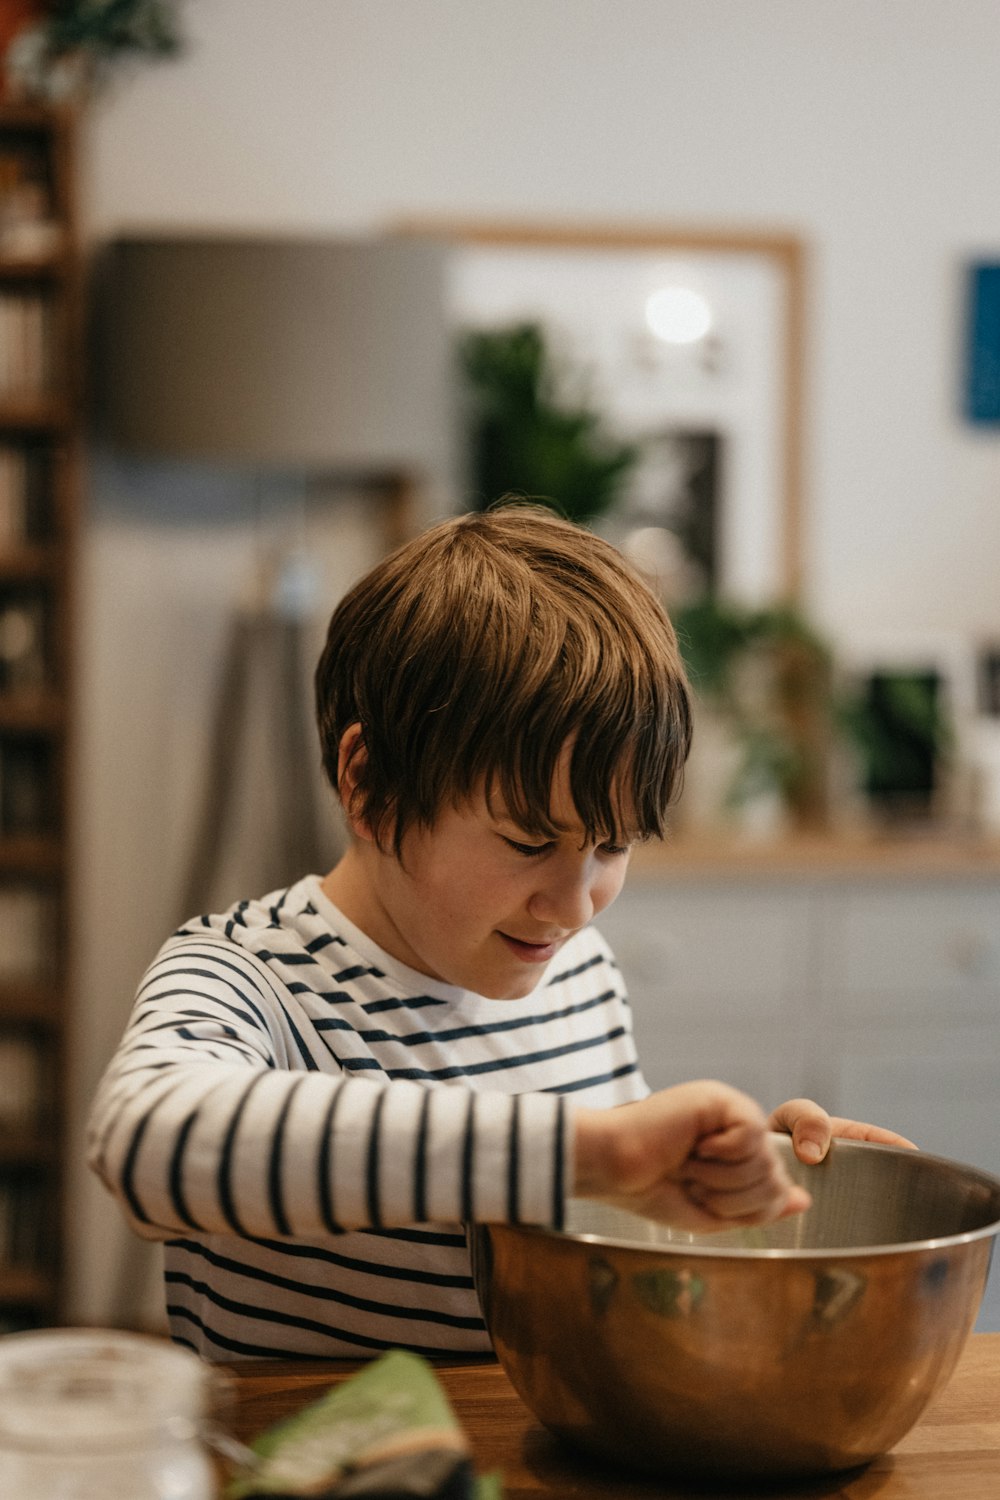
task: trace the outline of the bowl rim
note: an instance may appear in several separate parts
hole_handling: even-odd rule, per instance
[[[510,1229],[560,1240],[619,1249],[635,1249],[662,1256],[759,1261],[777,1260],[822,1261],[865,1258],[944,1249],[994,1237],[1000,1232],[999,1216],[989,1224],[960,1233],[917,1240],[858,1246],[788,1247],[770,1247],[672,1243],[655,1243],[604,1234],[561,1229],[542,1225],[482,1225],[489,1228]],[[979,1168],[939,1154],[917,1151],[922,1160],[961,1172],[1000,1192],[1000,1177]],[[915,1154],[912,1148],[839,1137],[830,1145],[836,1152],[862,1150],[911,1157]],[[825,1159],[807,1171],[822,1171],[830,1153]],[[792,1149],[790,1136],[780,1135],[788,1150]],[[579,1198],[567,1198],[567,1204],[590,1201]]]

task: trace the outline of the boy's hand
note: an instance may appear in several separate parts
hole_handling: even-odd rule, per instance
[[[805,1163],[814,1164],[822,1160],[827,1153],[832,1138],[837,1137],[874,1142],[880,1144],[917,1149],[912,1141],[888,1129],[839,1117],[832,1117],[820,1106],[813,1101],[799,1098],[788,1101],[773,1111],[768,1122],[770,1129],[791,1135],[796,1156]]]
[[[759,1225],[805,1210],[812,1200],[806,1192],[792,1183],[777,1154],[764,1113],[751,1098],[722,1083],[704,1080],[660,1091],[646,1099],[606,1110],[580,1108],[576,1112],[576,1166],[574,1194],[593,1197],[661,1222],[698,1232],[730,1227]]]

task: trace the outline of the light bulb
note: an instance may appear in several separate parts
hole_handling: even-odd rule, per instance
[[[687,344],[696,342],[704,337],[712,326],[713,319],[710,304],[702,294],[688,287],[673,285],[663,287],[651,294],[646,302],[645,311],[647,325],[658,338],[670,343]]]

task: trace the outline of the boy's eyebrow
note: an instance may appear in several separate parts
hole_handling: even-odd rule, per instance
[[[617,828],[595,830],[589,835],[584,821],[565,823],[555,818],[550,809],[546,809],[539,817],[537,822],[525,821],[524,816],[513,812],[505,800],[502,788],[498,781],[485,787],[485,800],[488,813],[494,821],[507,823],[530,837],[549,839],[557,835],[583,834],[585,843],[591,836],[595,843],[613,843],[625,847],[646,840],[649,835],[638,825],[629,826],[623,819]]]
[[[572,835],[584,834],[586,843],[586,831],[582,823],[576,824],[566,824],[550,818],[551,834],[547,829],[523,823],[506,809],[490,810],[495,821],[505,822],[525,835],[545,839],[561,834]],[[646,836],[637,829],[629,830],[624,828],[595,835],[595,843],[613,842],[622,846],[630,846],[644,840]]]
[[[524,821],[504,806],[490,809],[494,821],[507,823],[522,833],[539,837],[548,837],[554,834],[570,833],[581,830],[583,825],[577,825],[561,823],[550,816],[546,818],[545,825]]]

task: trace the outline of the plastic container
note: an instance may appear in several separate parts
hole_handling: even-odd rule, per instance
[[[212,1500],[217,1491],[216,1470],[203,1441],[217,1389],[213,1370],[192,1353],[151,1336],[109,1330],[59,1329],[0,1337],[0,1496],[25,1500]]]

